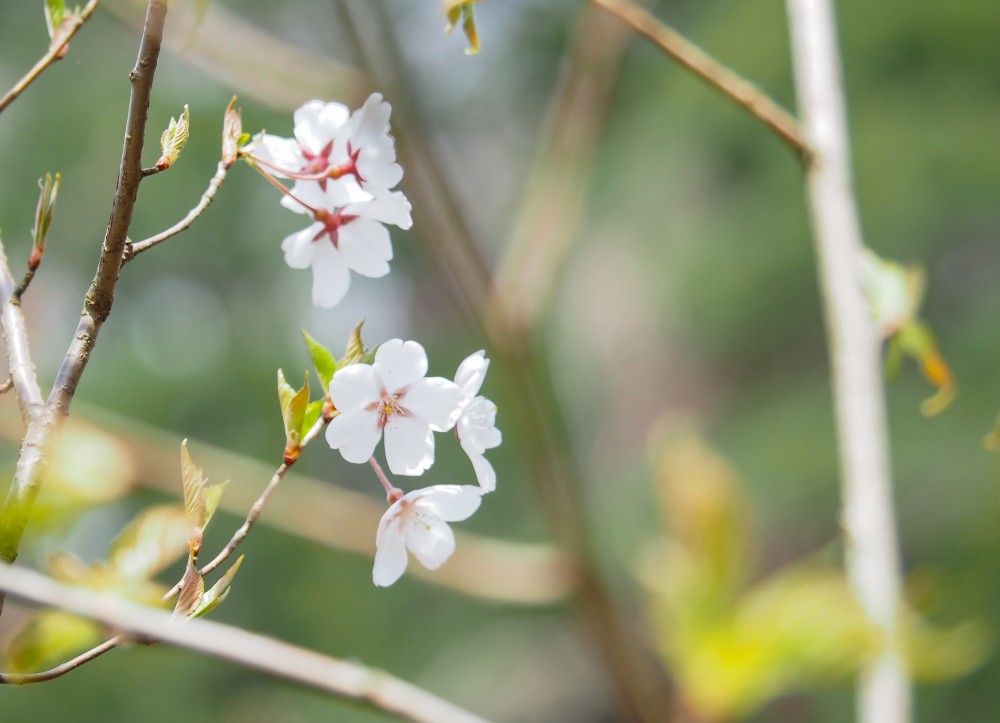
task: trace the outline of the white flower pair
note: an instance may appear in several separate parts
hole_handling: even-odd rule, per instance
[[[412,226],[411,207],[403,192],[391,190],[402,177],[388,123],[391,107],[376,92],[353,114],[342,104],[312,100],[295,111],[294,139],[265,134],[258,138],[251,154],[256,162],[273,175],[295,179],[294,187],[280,201],[287,209],[312,216],[312,225],[285,238],[282,243],[286,263],[293,268],[313,268],[312,302],[326,309],[337,304],[348,291],[351,271],[373,278],[387,275],[393,251],[386,223],[408,230]]]
[[[451,556],[456,543],[447,522],[464,520],[478,508],[483,494],[495,490],[497,476],[483,453],[501,443],[501,433],[495,426],[496,406],[478,394],[489,364],[482,350],[462,361],[454,382],[440,377],[426,377],[428,362],[424,349],[417,342],[394,339],[379,346],[372,364],[352,364],[336,371],[330,384],[330,398],[340,414],[329,423],[325,438],[348,462],[361,463],[368,462],[384,433],[386,460],[393,474],[419,476],[432,465],[434,457],[434,432],[444,432],[454,428],[476,471],[479,486],[437,485],[414,491],[395,501],[383,516],[378,529],[373,579],[378,586],[390,585],[406,570],[406,547],[428,568],[435,569]]]

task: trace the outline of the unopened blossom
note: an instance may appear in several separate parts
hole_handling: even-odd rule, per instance
[[[390,105],[377,93],[373,93],[362,107],[351,114],[345,105],[314,100],[307,102],[294,113],[294,139],[268,134],[262,135],[256,144],[254,154],[273,174],[298,179],[305,176],[313,180],[297,181],[294,191],[300,191],[303,184],[315,182],[326,188],[330,180],[349,179],[373,195],[381,195],[396,186],[402,178],[403,170],[396,161],[394,142],[389,133]]]
[[[495,427],[496,406],[492,401],[478,394],[485,377],[489,364],[484,351],[480,350],[466,358],[458,368],[454,382],[461,388],[463,396],[460,415],[456,424],[456,433],[463,449],[471,460],[481,489],[485,492],[493,492],[496,486],[496,472],[484,455],[485,450],[497,447],[502,441],[501,431]]]
[[[393,503],[381,518],[376,537],[376,551],[373,569],[373,583],[381,587],[390,586],[403,575],[408,563],[407,549],[428,569],[438,569],[455,551],[455,539],[448,523],[467,519],[479,508],[483,491],[478,487],[467,485],[436,485],[408,493]]]
[[[386,460],[392,473],[403,475],[420,475],[433,464],[434,456],[434,433],[452,429],[459,414],[463,391],[451,381],[440,377],[426,377],[428,365],[425,351],[418,342],[393,339],[382,344],[376,352],[373,364],[352,364],[337,370],[330,384],[330,398],[339,413],[327,427],[326,438],[331,447],[340,451],[345,460],[355,463],[367,463],[384,432]]]
[[[330,184],[324,190],[317,184],[304,185],[297,196],[284,196],[282,204],[294,211],[310,215],[314,221],[310,226],[285,238],[281,244],[286,263],[293,268],[312,268],[313,276],[312,300],[316,305],[327,308],[336,305],[348,291],[351,271],[373,278],[387,275],[393,254],[389,233],[384,224],[393,224],[405,229],[411,228],[410,205],[400,192],[393,192],[377,200],[356,185]]]

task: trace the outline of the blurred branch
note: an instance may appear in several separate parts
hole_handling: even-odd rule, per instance
[[[35,673],[0,673],[0,684],[22,685],[46,682],[56,679],[116,648],[125,642],[127,636],[117,635],[68,661],[46,671]]]
[[[393,103],[398,152],[407,171],[405,192],[413,202],[415,220],[424,228],[422,236],[459,291],[460,298],[498,354],[497,359],[511,385],[509,407],[533,472],[533,480],[546,517],[580,578],[575,597],[584,623],[592,634],[603,663],[630,720],[660,721],[669,706],[666,684],[636,628],[622,617],[615,599],[600,570],[590,530],[582,476],[574,461],[562,413],[543,365],[533,355],[529,338],[513,339],[508,336],[509,325],[504,317],[490,318],[488,311],[490,274],[438,155],[428,147],[422,113],[405,73],[406,64],[399,54],[398,45],[380,4],[364,0],[346,0],[336,6],[345,8],[345,27],[356,46],[356,56]]]
[[[160,233],[141,241],[127,244],[124,253],[123,263],[130,261],[137,255],[186,230],[212,203],[228,172],[228,167],[221,161],[206,190],[201,197],[197,205],[191,209],[181,221]]]
[[[12,377],[7,377],[9,378],[0,385],[0,395],[4,394],[9,391],[13,388],[13,381]]]
[[[39,75],[55,61],[61,58],[71,39],[77,32],[89,19],[98,6],[100,0],[90,0],[83,10],[72,19],[65,27],[58,29],[60,33],[58,40],[53,42],[46,54],[0,99],[0,113],[13,102]]]
[[[37,417],[32,419],[22,443],[16,470],[0,518],[0,560],[11,563],[16,559],[21,538],[30,518],[32,508],[49,465],[49,457],[97,338],[100,329],[110,312],[122,262],[122,256],[141,178],[141,153],[143,148],[150,95],[162,38],[167,10],[165,0],[149,0],[136,64],[129,76],[132,85],[117,187],[96,273],[85,299],[81,318],[48,398]],[[4,597],[0,593],[0,613]]]
[[[811,153],[811,147],[796,119],[756,86],[720,63],[632,0],[590,0],[595,4],[608,11],[635,31],[650,40],[676,61],[738,104],[767,126],[807,160]]]
[[[863,723],[902,723],[909,720],[909,686],[900,655],[899,626],[900,564],[889,467],[886,419],[880,363],[880,339],[862,289],[862,238],[849,162],[850,152],[833,11],[828,0],[787,0],[797,90],[806,136],[817,154],[807,168],[808,190],[828,332],[841,461],[841,477],[847,570],[854,592],[872,621],[887,635],[887,650],[862,675],[858,700],[859,720]]]
[[[583,9],[566,58],[558,87],[550,103],[547,126],[512,229],[494,280],[492,307],[504,315],[510,331],[520,336],[530,333],[549,298],[555,278],[578,231],[597,146],[604,129],[630,35],[621,24],[607,23],[601,11],[588,5]]]
[[[120,598],[62,584],[36,572],[0,564],[0,589],[25,600],[74,612],[127,632],[243,665],[276,677],[337,695],[366,701],[378,708],[413,721],[432,723],[482,723],[483,719],[387,673],[333,658],[235,627],[201,619],[187,620],[181,624],[168,613],[130,603]]]
[[[44,405],[42,396],[31,357],[25,321],[6,256],[2,241],[0,241],[0,324],[2,328],[10,376],[9,382],[13,386],[20,410],[23,428],[27,429],[39,414]]]
[[[196,3],[180,2],[171,6],[171,28],[164,40],[165,48],[240,95],[253,98],[263,104],[280,109],[296,108],[306,99],[318,95],[325,97],[357,95],[361,78],[354,70],[323,54],[280,39],[248,22],[242,13],[233,12],[218,2],[209,3],[203,18],[196,9]],[[132,0],[104,0],[107,10],[127,23],[134,19]]]

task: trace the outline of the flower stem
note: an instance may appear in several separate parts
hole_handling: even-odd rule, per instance
[[[387,494],[387,497],[390,502],[394,502],[402,496],[402,490],[393,486],[376,460],[373,455],[369,460],[370,463],[383,486]]]
[[[284,194],[291,198],[314,214],[317,210],[304,202],[295,195],[283,184],[267,171],[255,162],[253,166],[267,181],[277,188]]]

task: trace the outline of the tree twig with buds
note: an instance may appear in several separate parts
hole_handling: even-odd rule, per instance
[[[74,35],[89,19],[99,4],[100,0],[90,0],[83,10],[77,15],[64,27],[59,30],[60,34],[57,40],[52,44],[47,52],[39,60],[0,100],[0,113],[13,102],[38,76],[55,61],[61,58],[65,49]]]

